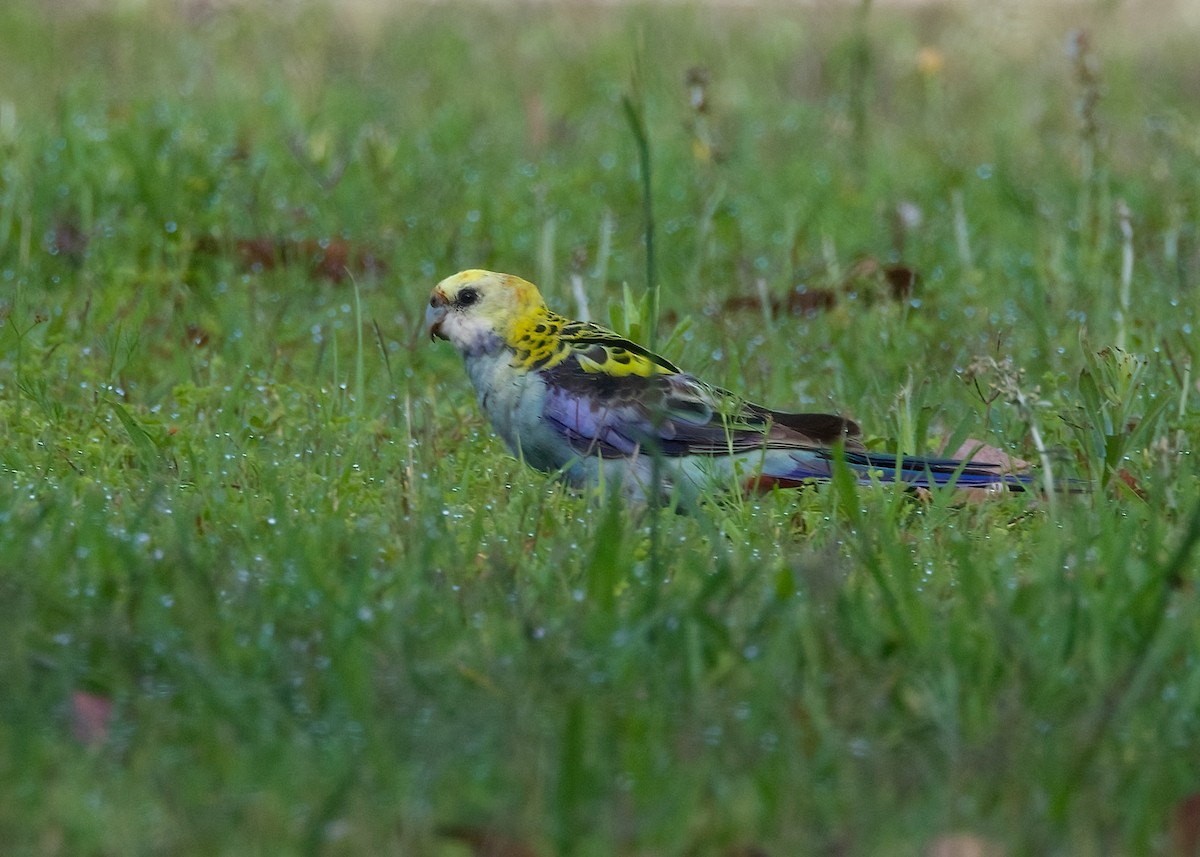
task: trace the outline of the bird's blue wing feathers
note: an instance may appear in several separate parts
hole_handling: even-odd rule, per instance
[[[695,455],[716,456],[766,451],[757,461],[763,477],[786,484],[831,478],[835,459],[834,446],[841,440],[844,460],[861,481],[897,482],[915,486],[954,484],[965,487],[999,484],[1019,491],[1033,483],[1030,475],[1006,473],[997,465],[936,458],[903,457],[867,451],[858,439],[858,425],[841,417],[827,414],[793,414],[768,410],[681,372],[642,376],[619,376],[584,371],[576,361],[569,359],[545,371],[544,417],[579,455],[617,458],[655,451],[667,457]]]
[[[568,359],[544,371],[547,392],[543,415],[581,454],[620,457],[652,449],[665,456],[722,455],[762,449],[764,444],[781,448],[825,448],[843,439],[849,449],[860,449],[857,425],[841,417],[825,414],[785,414],[747,402],[729,391],[709,385],[684,372],[668,372],[649,375],[617,375],[586,371],[576,359]]]
[[[622,458],[640,451],[657,450],[661,455],[724,454],[760,447],[768,427],[767,420],[752,417],[733,423],[721,410],[723,402],[706,386],[687,375],[621,376],[585,373],[566,362],[546,372],[547,390],[543,414],[580,454]]]

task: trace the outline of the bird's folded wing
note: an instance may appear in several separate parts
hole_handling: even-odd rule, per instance
[[[824,448],[841,438],[856,447],[857,426],[837,416],[816,414],[802,415],[776,413],[752,404],[727,391],[705,384],[687,373],[665,371],[658,374],[615,374],[602,370],[606,360],[597,343],[590,349],[576,351],[566,360],[545,371],[546,393],[543,416],[580,454],[619,457],[655,450],[666,456],[701,455],[724,455],[764,448]]]

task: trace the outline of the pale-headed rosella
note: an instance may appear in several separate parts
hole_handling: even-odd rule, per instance
[[[462,355],[481,408],[514,455],[538,470],[558,473],[576,487],[611,487],[636,501],[667,502],[673,495],[682,509],[731,487],[793,486],[832,478],[839,457],[859,481],[899,482],[911,486],[946,485],[1022,490],[1031,484],[1031,476],[1005,472],[1001,466],[956,460],[897,456],[866,450],[857,423],[836,414],[778,412],[751,402],[727,390],[703,382],[666,359],[598,324],[571,320],[550,310],[536,286],[520,277],[481,270],[466,270],[442,281],[433,289],[425,319],[430,336],[450,341]]]

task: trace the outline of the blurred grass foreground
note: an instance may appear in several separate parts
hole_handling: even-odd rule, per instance
[[[832,855],[1195,855],[1200,841],[1200,707],[1196,335],[1200,249],[1200,12],[1193,2],[687,4],[517,3],[80,3],[9,0],[0,9],[0,850],[6,855]],[[838,410],[864,423],[872,447],[916,454],[981,446],[1095,486],[1089,494],[968,499],[838,484],[718,502],[689,517],[641,513],[573,494],[510,458],[483,423],[456,355],[424,341],[420,318],[437,279],[479,265],[534,278],[557,308],[641,331],[660,321],[668,356],[711,380],[778,407]],[[657,317],[642,300],[649,280],[661,290]]]

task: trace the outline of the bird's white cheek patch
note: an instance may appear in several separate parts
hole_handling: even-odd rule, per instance
[[[489,324],[481,319],[465,317],[456,313],[450,313],[441,324],[441,332],[464,354],[476,354],[490,350],[499,343],[499,338]]]

